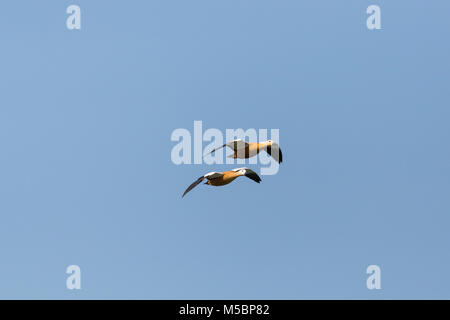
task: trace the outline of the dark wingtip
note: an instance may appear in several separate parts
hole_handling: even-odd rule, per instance
[[[260,183],[261,179],[255,172],[249,172],[251,173],[247,173],[245,176],[249,178],[255,182],[258,183]]]

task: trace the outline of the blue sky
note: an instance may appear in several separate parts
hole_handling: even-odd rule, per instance
[[[0,13],[2,39],[0,85],[0,165],[0,298],[81,299],[105,298],[144,299],[204,299],[243,298],[266,299],[354,298],[363,299],[449,298],[450,188],[450,89],[449,1],[366,0],[338,1],[257,0],[123,1],[7,1],[2,2]],[[263,176],[261,185],[245,178],[221,189],[201,185],[181,200],[181,194],[190,183],[206,172],[237,167],[228,165],[174,165],[170,158],[172,130],[180,127],[192,130],[194,120],[202,120],[205,128],[279,128],[284,160],[277,175]],[[382,267],[382,290],[367,290],[365,268],[373,263]],[[370,31],[366,28],[366,8],[373,3],[381,6],[382,30]],[[82,290],[66,290],[66,267],[73,264],[81,266]],[[71,3],[81,6],[82,30],[66,29],[66,9]]]

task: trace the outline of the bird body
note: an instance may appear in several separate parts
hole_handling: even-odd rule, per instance
[[[233,154],[229,157],[243,159],[252,157],[258,154],[262,148],[261,149],[260,143],[247,143],[243,148],[239,149],[233,149]]]
[[[222,176],[208,180],[207,183],[209,185],[218,186],[222,186],[230,183],[236,179],[238,177],[242,175],[242,174],[232,171],[225,171]]]
[[[240,139],[236,139],[220,147],[215,149],[210,152],[211,153],[215,152],[215,151],[224,147],[228,147],[232,149],[233,153],[230,157],[234,158],[245,159],[252,157],[258,154],[261,150],[265,150],[268,154],[274,158],[278,163],[282,163],[282,153],[279,145],[271,140],[266,141],[262,142],[246,142]]]
[[[229,184],[237,178],[241,176],[245,176],[249,178],[258,183],[260,183],[261,179],[253,170],[246,168],[239,168],[228,171],[222,172],[210,172],[199,178],[188,187],[181,197],[183,197],[190,191],[199,184],[205,179],[208,181],[205,184],[213,186],[223,186]]]

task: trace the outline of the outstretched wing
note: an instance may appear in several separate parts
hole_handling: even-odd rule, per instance
[[[204,179],[208,179],[209,180],[217,178],[223,176],[223,173],[217,172],[210,172],[199,178],[189,186],[183,194],[182,197],[183,197],[190,191],[203,181]]]
[[[211,154],[220,149],[225,147],[226,146],[228,145],[226,144],[225,144],[221,146],[212,150],[212,151],[206,154],[205,156]]]
[[[221,172],[211,172],[206,174],[203,176],[209,180],[217,178],[223,176],[223,173]]]
[[[245,171],[245,176],[258,183],[260,183],[261,179],[258,175],[257,173],[250,169],[246,168]]]
[[[258,183],[260,183],[261,179],[258,175],[257,173],[252,170],[248,168],[239,168],[231,170],[237,172],[243,170],[244,172],[244,176],[245,176]]]
[[[278,144],[274,143],[270,146],[267,146],[266,149],[267,153],[279,163],[283,162],[282,161],[282,153],[280,148]]]
[[[185,191],[182,196],[183,197],[190,191],[199,184],[205,179],[205,176],[203,176],[199,178],[188,187]]]

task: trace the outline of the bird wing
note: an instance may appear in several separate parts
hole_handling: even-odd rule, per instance
[[[221,146],[212,150],[212,151],[206,154],[205,156],[211,154],[220,149],[228,145],[226,144],[225,144]]]
[[[223,176],[223,173],[219,172],[211,172],[206,174],[203,176],[209,180],[217,178]]]
[[[244,170],[245,171],[244,176],[245,176],[258,183],[260,183],[261,179],[258,175],[257,173],[252,170],[248,168],[239,168],[231,170],[236,172],[242,170]]]
[[[266,148],[266,152],[279,163],[283,162],[282,161],[282,153],[280,148],[278,144],[274,143],[270,146],[267,146]]]
[[[258,183],[260,183],[261,179],[258,175],[257,173],[250,169],[246,168],[245,171],[245,176]]]
[[[203,181],[204,179],[208,179],[209,180],[223,176],[223,173],[215,172],[210,172],[199,178],[188,187],[185,191],[182,196],[183,197],[190,191]]]
[[[199,184],[205,179],[205,176],[203,176],[199,178],[188,187],[185,191],[182,196],[183,197],[190,191]]]

